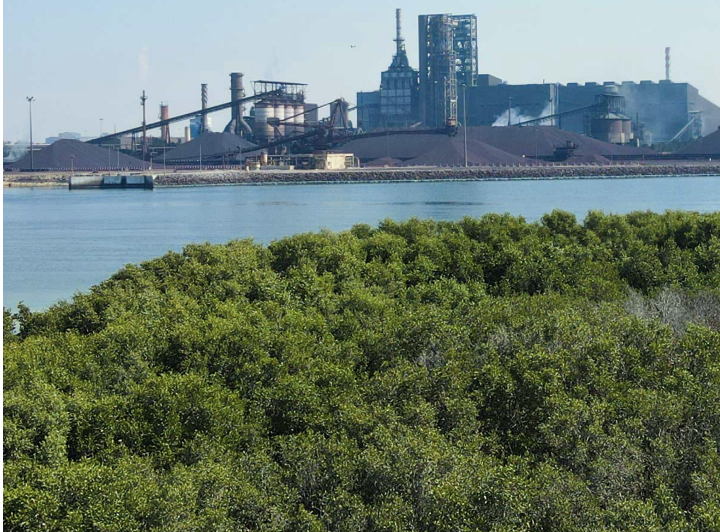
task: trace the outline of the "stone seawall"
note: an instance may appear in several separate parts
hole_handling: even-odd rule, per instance
[[[256,172],[230,171],[159,175],[156,180],[156,186],[176,186],[273,183],[284,184],[341,183],[460,180],[553,179],[588,178],[594,177],[605,178],[667,176],[696,175],[720,175],[720,165],[657,165],[623,166],[581,166],[567,167],[563,166],[525,167],[483,167],[461,168],[391,169],[371,169],[340,171],[295,171],[273,172],[264,171]]]
[[[244,184],[289,184],[422,181],[460,180],[550,179],[607,178],[696,175],[720,175],[720,164],[644,165],[597,166],[593,165],[578,166],[490,167],[450,168],[396,168],[354,169],[343,171],[262,171],[218,170],[159,172],[155,181],[155,186],[190,186]],[[68,173],[4,174],[2,183],[6,186],[67,186]]]

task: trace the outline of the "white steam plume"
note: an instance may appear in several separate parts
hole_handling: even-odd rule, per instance
[[[511,124],[515,125],[521,122],[537,119],[551,114],[552,110],[549,102],[544,109],[537,115],[524,115],[520,113],[519,108],[511,108],[510,111]],[[506,110],[498,117],[493,124],[493,127],[502,126],[508,126],[508,111]],[[551,125],[551,122],[548,120],[544,125]]]

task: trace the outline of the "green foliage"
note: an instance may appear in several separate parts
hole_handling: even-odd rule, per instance
[[[535,224],[503,214],[450,223],[416,220],[356,226],[348,232],[295,235],[264,247],[250,241],[197,245],[121,271],[84,294],[37,314],[21,304],[14,315],[4,308],[4,523],[8,530],[199,531],[215,530],[462,531],[717,531],[720,522],[720,214],[642,213],[619,216],[591,212],[581,224],[570,214],[554,210]]]

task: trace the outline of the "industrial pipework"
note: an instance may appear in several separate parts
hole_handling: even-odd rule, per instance
[[[243,83],[243,73],[230,73],[231,81],[231,102],[239,102],[231,107],[231,120],[224,129],[224,132],[232,133],[244,137],[252,134],[252,130],[249,125],[245,122],[243,117],[245,108],[241,100],[245,97],[245,93]]]

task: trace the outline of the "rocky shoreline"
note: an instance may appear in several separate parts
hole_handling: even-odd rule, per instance
[[[224,170],[187,171],[157,174],[155,184],[160,187],[225,185],[236,184],[293,184],[387,182],[462,180],[550,179],[605,178],[708,175],[720,175],[720,164],[647,165],[642,165],[524,166],[452,168],[389,168],[353,169],[342,171],[258,171]],[[3,175],[4,186],[65,186],[68,181],[69,173],[27,174],[29,173]]]

